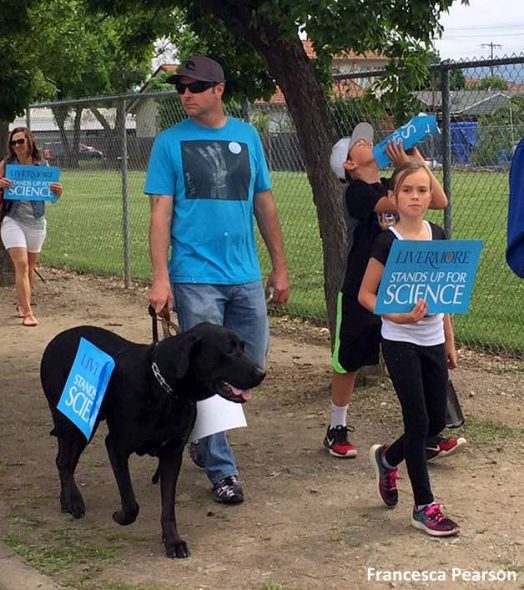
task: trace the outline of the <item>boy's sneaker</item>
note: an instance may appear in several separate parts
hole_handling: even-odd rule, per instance
[[[198,467],[202,469],[205,469],[204,459],[203,458],[199,443],[197,442],[191,442],[188,446],[189,455],[193,463]]]
[[[349,441],[348,432],[353,428],[341,425],[337,425],[336,427],[328,427],[326,435],[323,441],[323,444],[330,454],[336,457],[343,458],[352,458],[357,456],[357,448]]]
[[[235,474],[224,478],[218,482],[213,487],[213,499],[217,502],[225,504],[238,504],[244,501],[243,489]]]
[[[434,503],[420,510],[413,509],[412,521],[411,522],[414,527],[424,531],[431,536],[444,537],[458,534],[460,530],[459,526],[453,521],[445,516],[441,510],[441,505],[438,503]]]
[[[375,471],[376,476],[377,490],[380,498],[386,506],[391,508],[396,506],[398,502],[398,490],[397,486],[398,474],[398,467],[391,469],[386,468],[382,462],[382,457],[386,449],[386,445],[379,445],[377,444],[372,446],[369,452],[369,457]]]
[[[426,447],[426,453],[427,461],[430,462],[440,458],[446,457],[458,451],[467,444],[466,438],[451,436],[446,438],[444,437],[438,436],[436,442]]]

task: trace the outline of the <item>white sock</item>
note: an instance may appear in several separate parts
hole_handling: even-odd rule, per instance
[[[416,510],[419,511],[420,511],[436,503],[434,501],[429,504],[419,505],[416,506]]]
[[[348,403],[344,406],[338,406],[332,403],[331,408],[331,418],[330,427],[333,428],[339,425],[346,426]]]

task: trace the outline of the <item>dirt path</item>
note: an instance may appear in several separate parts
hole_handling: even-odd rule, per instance
[[[107,327],[132,340],[147,342],[151,337],[144,290],[125,293],[107,281],[46,270],[47,283],[37,285],[35,312],[41,324],[35,329],[23,328],[15,316],[13,289],[0,288],[0,396],[0,537],[31,563],[71,588],[110,590],[204,589],[283,590],[359,588],[524,588],[523,371],[507,362],[470,353],[462,354],[463,366],[455,371],[454,380],[466,414],[469,446],[463,453],[430,467],[437,499],[445,500],[449,512],[462,526],[461,537],[448,541],[431,539],[409,527],[411,497],[407,475],[402,467],[401,498],[396,511],[386,511],[377,499],[367,453],[370,444],[386,441],[399,432],[400,419],[390,383],[358,390],[351,407],[351,421],[357,427],[353,437],[361,453],[357,459],[342,461],[331,458],[320,448],[328,416],[329,352],[324,334],[316,328],[307,330],[290,321],[275,325],[267,379],[247,408],[249,428],[235,431],[231,436],[248,500],[238,507],[219,506],[212,501],[206,476],[186,459],[179,483],[178,504],[179,529],[193,550],[190,560],[165,560],[159,534],[159,490],[149,482],[156,465],[152,458],[133,458],[132,472],[141,511],[138,521],[129,528],[120,528],[110,519],[119,499],[103,446],[104,426],[83,456],[77,472],[87,506],[86,518],[77,522],[59,513],[57,476],[54,462],[56,441],[47,435],[52,423],[39,385],[38,364],[46,343],[60,330],[85,323]],[[517,580],[472,582],[451,578],[455,567],[474,577],[476,571],[492,572]],[[441,581],[405,581],[415,569]],[[389,580],[394,569],[402,573],[404,581]]]

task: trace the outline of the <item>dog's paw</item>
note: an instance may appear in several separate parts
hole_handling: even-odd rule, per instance
[[[166,543],[165,547],[166,549],[166,556],[169,558],[186,558],[190,556],[189,547],[185,541],[180,540],[179,542],[175,543]]]
[[[139,508],[138,506],[133,510],[127,511],[120,510],[113,513],[112,517],[115,522],[123,526],[129,525],[135,522],[139,512]]]
[[[82,496],[72,497],[67,500],[61,496],[60,500],[61,508],[62,512],[71,514],[75,519],[79,519],[85,516],[85,505]]]

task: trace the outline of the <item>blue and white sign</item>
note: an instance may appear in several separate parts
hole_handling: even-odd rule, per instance
[[[384,168],[392,162],[386,152],[387,145],[391,142],[402,143],[404,150],[408,150],[439,131],[437,124],[436,115],[429,115],[420,113],[405,124],[386,137],[379,143],[374,146],[373,151],[374,157],[380,168]]]
[[[110,379],[116,363],[113,358],[82,337],[76,355],[59,402],[57,408],[79,428],[89,441]]]
[[[468,310],[483,242],[479,240],[440,240],[428,241],[394,240],[381,280],[374,313],[379,314],[409,312],[421,298],[426,301],[429,313],[452,313],[465,314]]]
[[[51,190],[49,184],[59,181],[60,173],[60,168],[55,167],[28,165],[21,165],[7,164],[5,177],[13,182],[13,186],[4,190],[4,199],[18,200],[47,201],[56,202],[58,198]]]

